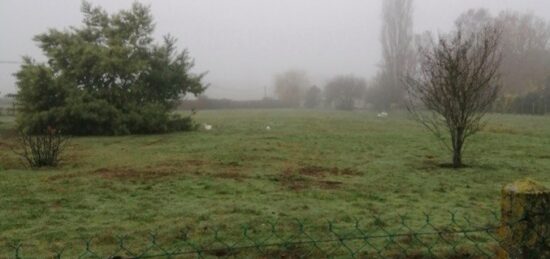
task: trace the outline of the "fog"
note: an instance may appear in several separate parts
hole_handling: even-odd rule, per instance
[[[209,71],[204,81],[211,84],[205,94],[213,98],[256,99],[273,95],[272,87],[274,74],[290,69],[305,70],[314,84],[322,85],[330,78],[339,74],[353,74],[367,79],[376,73],[381,58],[379,38],[381,21],[381,0],[209,0],[161,0],[156,1],[140,1],[151,6],[156,25],[155,35],[157,39],[169,33],[177,38],[180,49],[186,48],[195,60],[195,72]],[[51,28],[65,28],[79,25],[82,18],[80,11],[80,1],[68,0],[0,0],[0,90],[2,94],[16,92],[15,81],[12,75],[17,69],[21,56],[28,55],[40,61],[45,60],[32,37]],[[436,33],[448,31],[459,14],[470,8],[488,8],[493,14],[506,9],[528,12],[550,20],[550,0],[416,0],[414,4],[414,32],[432,31]],[[93,4],[99,5],[111,12],[130,7],[132,0],[92,0]]]

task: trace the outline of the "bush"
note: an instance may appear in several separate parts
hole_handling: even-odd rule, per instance
[[[183,117],[179,115],[172,115],[172,117],[169,121],[168,123],[169,127],[172,131],[184,131],[195,130],[198,128],[198,124],[194,123],[194,122],[191,117],[192,116],[185,116]]]
[[[54,107],[46,110],[29,113],[20,113],[18,119],[18,123],[20,130],[34,134],[39,134],[50,125],[57,125],[56,128],[62,132],[68,132],[74,135],[117,135],[130,133],[122,118],[124,117],[120,110],[117,109],[104,100],[99,100],[94,98],[81,96],[76,97],[68,97],[64,106]]]
[[[152,104],[139,108],[135,108],[133,112],[129,116],[125,117],[126,121],[125,124],[128,125],[131,132],[140,134],[161,133],[180,131],[188,131],[196,128],[192,120],[191,115],[189,116],[183,117],[178,114],[168,114],[162,106],[158,104]]]
[[[48,166],[57,166],[61,160],[61,155],[69,140],[68,136],[63,136],[59,130],[49,127],[42,134],[36,135],[32,135],[22,131],[20,131],[17,137],[18,147],[21,150],[12,150],[18,155],[22,157],[26,164],[27,164],[32,168],[36,168]]]
[[[34,38],[48,60],[44,63],[37,63],[28,57],[24,58],[20,69],[16,74],[18,90],[17,98],[19,127],[29,133],[39,134],[49,125],[56,125],[57,129],[72,135],[111,135],[161,133],[179,129],[189,129],[188,121],[177,118],[173,121],[170,113],[179,103],[182,97],[188,94],[199,95],[207,88],[201,81],[204,75],[191,73],[193,62],[186,50],[180,51],[176,50],[176,39],[166,35],[162,44],[153,43],[154,24],[149,7],[134,2],[131,9],[111,15],[99,7],[95,7],[84,1],[81,6],[84,17],[83,26],[73,27],[69,30],[57,30],[53,29]]]

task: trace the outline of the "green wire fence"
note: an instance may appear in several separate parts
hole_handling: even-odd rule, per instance
[[[450,214],[449,224],[435,224],[428,214],[422,221],[409,221],[406,216],[401,216],[397,223],[387,224],[379,218],[374,217],[363,224],[358,220],[352,223],[343,223],[329,222],[323,225],[311,226],[301,221],[287,222],[267,222],[256,226],[244,225],[237,232],[226,235],[224,231],[217,229],[208,230],[193,236],[189,230],[180,231],[170,240],[161,238],[158,233],[150,233],[146,241],[128,235],[116,236],[112,245],[96,244],[93,238],[87,238],[65,245],[58,244],[47,251],[32,251],[33,246],[22,241],[14,240],[7,244],[11,253],[7,258],[494,258],[502,251],[507,251],[498,232],[502,227],[495,212],[495,224],[488,223],[478,226],[467,217],[457,218],[456,214]]]
[[[419,218],[410,217],[403,215],[389,221],[374,216],[344,221],[330,221],[323,224],[314,224],[299,220],[287,221],[272,221],[248,224],[236,228],[218,227],[220,228],[191,227],[178,231],[171,230],[165,233],[150,232],[147,238],[137,235],[122,235],[106,239],[100,236],[84,237],[78,240],[50,240],[48,246],[44,246],[44,241],[20,240],[10,240],[4,248],[0,248],[0,258],[105,258],[366,258],[550,258],[550,192],[541,187],[520,182],[503,188],[500,211],[489,213],[488,219],[482,220],[479,214],[475,217],[452,213],[445,219],[427,214]],[[0,241],[6,239],[0,232]]]

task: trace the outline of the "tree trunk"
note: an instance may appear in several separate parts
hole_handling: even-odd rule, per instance
[[[462,161],[462,150],[464,139],[464,130],[462,127],[458,127],[455,132],[454,136],[453,137],[453,168],[459,168],[463,166]]]
[[[453,168],[458,168],[462,167],[462,161],[461,150],[456,149],[454,150],[453,151]]]

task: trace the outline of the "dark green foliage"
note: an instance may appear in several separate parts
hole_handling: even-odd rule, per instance
[[[181,97],[189,93],[196,95],[201,93],[206,89],[201,80],[204,74],[195,75],[188,71],[194,66],[186,51],[178,52],[175,46],[176,40],[170,36],[165,36],[163,44],[154,44],[152,35],[154,28],[149,8],[138,3],[134,3],[131,9],[110,15],[100,8],[83,2],[82,11],[84,15],[83,26],[61,31],[53,29],[34,37],[48,59],[47,64],[36,63],[31,58],[25,57],[20,70],[16,74],[19,91],[17,97],[20,113],[18,120],[20,127],[35,133],[51,125],[69,134],[82,135],[97,134],[101,135],[163,132],[191,129],[190,119],[183,119],[186,123],[181,123],[181,119],[172,120],[169,112],[175,108]]]

